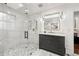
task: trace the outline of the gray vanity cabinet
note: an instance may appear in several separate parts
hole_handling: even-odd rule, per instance
[[[64,36],[60,36],[50,35],[39,34],[39,49],[43,49],[57,54],[64,56],[65,54],[65,37]]]

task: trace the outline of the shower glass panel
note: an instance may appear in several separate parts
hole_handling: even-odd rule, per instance
[[[14,31],[15,31],[15,24],[16,26],[15,21],[16,17],[13,15],[8,14],[3,12],[0,12],[0,55],[4,55],[4,53],[6,50],[9,44],[9,32]]]
[[[4,13],[0,12],[0,29],[9,30],[13,30],[15,27],[15,16]]]

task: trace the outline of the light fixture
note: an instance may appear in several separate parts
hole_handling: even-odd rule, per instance
[[[43,4],[39,4],[38,7],[43,7]]]
[[[11,12],[9,11],[6,12],[9,14],[11,14]]]
[[[28,12],[30,10],[26,9],[25,8],[24,12]]]
[[[27,10],[26,8],[24,11],[25,14],[28,14],[29,12],[28,8]]]
[[[19,7],[23,7],[23,4],[21,3],[20,2]]]
[[[57,14],[53,15],[49,15],[43,17],[45,18],[53,18],[61,16],[59,15],[61,14]]]
[[[64,19],[65,18],[65,14],[63,17],[63,12],[57,12],[55,13],[48,14],[42,17],[45,18],[55,18],[59,17],[60,19]]]

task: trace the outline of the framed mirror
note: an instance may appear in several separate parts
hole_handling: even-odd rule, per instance
[[[64,13],[60,12],[56,12],[56,13],[49,14],[44,16],[43,18],[44,22],[44,33],[49,33],[56,32],[60,30],[60,21],[62,18],[62,14]]]

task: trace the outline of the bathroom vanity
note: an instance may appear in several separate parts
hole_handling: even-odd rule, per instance
[[[64,56],[65,54],[65,36],[63,35],[58,35],[46,34],[39,34],[39,49],[43,49],[48,51],[51,52],[55,53],[59,55]]]

